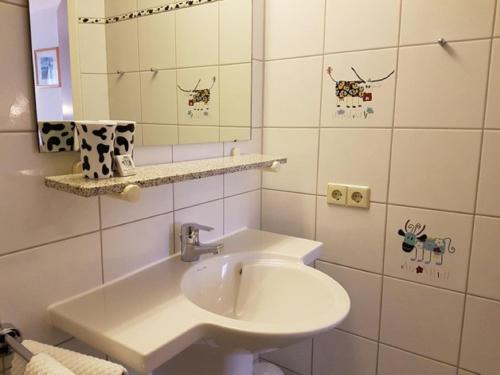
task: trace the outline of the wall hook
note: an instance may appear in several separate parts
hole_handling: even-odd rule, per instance
[[[155,73],[155,74],[159,72],[159,69],[157,68],[151,67],[150,70],[151,72]]]
[[[118,70],[116,72],[118,75],[122,76],[126,73],[124,71]]]
[[[443,47],[446,46],[448,42],[443,38],[439,38],[437,42],[439,42],[437,43]]]

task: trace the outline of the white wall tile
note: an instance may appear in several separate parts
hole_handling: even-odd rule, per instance
[[[262,229],[267,231],[305,238],[314,239],[315,235],[315,196],[309,195],[299,194],[268,190],[262,190]]]
[[[162,13],[145,17],[138,18],[139,61],[141,70],[149,70],[152,68],[161,69],[176,68],[175,26],[175,13],[172,12],[168,13]],[[163,0],[162,5],[167,3]]]
[[[106,74],[81,74],[81,95],[83,115],[85,119],[93,120],[96,121],[110,118],[109,98],[108,75]]]
[[[224,206],[224,233],[227,234],[240,230],[244,228],[260,229],[261,225],[261,193],[260,189],[255,191],[238,195],[225,199]]]
[[[0,236],[2,240],[0,246],[0,254],[9,252],[93,231],[99,229],[98,203],[96,198],[84,198],[51,189],[45,188],[43,179],[46,176],[70,173],[73,162],[77,161],[77,156],[71,153],[55,154],[39,154],[37,146],[35,133],[12,133],[8,134],[0,134],[0,149],[5,156],[3,161],[0,165],[0,194],[5,198],[0,201]],[[5,160],[9,154],[9,163]]]
[[[464,298],[462,294],[390,278],[384,278],[384,288],[382,306],[381,335],[380,340],[384,343],[451,364],[457,364]]]
[[[224,213],[222,200],[211,202],[181,210],[175,212],[175,230],[174,228],[175,247],[176,251],[180,251],[180,242],[177,234],[180,233],[180,226],[184,223],[194,222],[214,228],[214,230],[210,232],[200,231],[200,240],[203,242],[209,242],[219,238],[223,235],[223,219]]]
[[[127,73],[123,75],[113,74],[108,75],[109,95],[109,103],[110,117],[114,119],[129,120],[137,122],[141,122],[140,78],[140,73]]]
[[[201,179],[186,181],[174,184],[174,208],[177,210],[205,202],[220,199],[223,197],[223,175],[218,175]]]
[[[481,166],[478,189],[477,208],[477,212],[481,214],[500,216],[500,197],[498,193],[500,186],[500,171],[498,167],[500,160],[500,131],[486,131],[484,135]]]
[[[485,375],[495,375],[500,367],[500,357],[498,354],[500,338],[500,323],[498,318],[500,315],[500,303],[475,297],[468,296],[466,306],[465,321],[463,329],[462,346],[460,362],[460,367]]]
[[[175,3],[177,1],[175,0],[137,0],[138,4],[138,9],[140,9],[140,10],[148,8],[162,5]]]
[[[176,43],[177,67],[185,67],[211,65],[217,65],[219,61],[219,2],[208,4],[181,9],[176,11]],[[203,31],[193,34],[193,25],[203,25]]]
[[[262,356],[263,358],[268,360],[275,364],[285,367],[299,374],[309,375],[311,371],[312,353],[312,339],[311,339],[298,343],[280,350],[268,353]]]
[[[264,95],[264,126],[275,127],[319,127],[322,71],[322,57],[308,57],[304,58],[267,62],[265,66]],[[290,5],[285,8],[290,9]]]
[[[141,196],[140,201],[136,203],[132,203],[116,199],[112,197],[106,196],[101,196],[101,206],[100,210],[102,227],[105,228],[145,218],[170,212],[173,210],[173,185],[165,185],[141,190]]]
[[[262,172],[259,170],[250,170],[241,172],[226,174],[224,177],[224,196],[228,197],[247,192],[254,190],[260,189],[262,185]]]
[[[422,357],[394,348],[384,345],[380,345],[379,353],[378,372],[379,375],[398,375],[402,374],[407,375],[420,375],[424,374],[435,375],[456,375],[456,368],[445,364]]]
[[[394,206],[389,206],[387,228],[384,274],[422,283],[455,290],[465,292],[467,277],[473,219],[472,215],[457,214],[433,210],[425,210]],[[427,245],[432,246],[433,241],[440,239],[444,241],[444,253],[441,255],[430,250],[424,250],[424,243],[420,241],[410,252],[403,251],[403,242],[410,242],[399,234],[400,229],[406,234],[412,233],[418,236],[427,235]],[[420,223],[420,230],[416,227]]]
[[[173,146],[173,161],[175,162],[192,160],[213,158],[222,157],[224,150],[223,151],[224,145],[221,143],[208,143],[210,144],[182,145],[177,145]]]
[[[220,2],[219,39],[220,54],[219,61],[222,64],[232,64],[246,62],[250,62],[252,57],[252,0],[232,0]]]
[[[283,165],[279,173],[263,173],[263,187],[267,188],[306,193],[314,194],[316,188],[318,153],[318,129],[264,129],[263,136],[263,153],[287,157],[287,163]]]
[[[143,146],[159,146],[169,144],[178,144],[179,140],[179,127],[176,125],[168,125],[162,124],[158,125],[154,124],[143,124],[142,128]]]
[[[106,25],[84,24],[78,24],[78,50],[77,50],[80,66],[80,72],[85,73],[107,73],[108,69],[107,62],[106,35]]]
[[[494,33],[494,36],[500,36],[500,6],[497,1],[497,6],[496,17],[496,21]]]
[[[50,327],[47,320],[47,307],[51,304],[98,286],[101,282],[101,262],[100,237],[98,232],[36,248],[26,251],[6,256],[0,258],[0,266],[2,277],[0,285],[0,294],[2,298],[2,305],[0,309],[3,321],[7,321],[22,329],[24,335],[31,339],[38,340],[51,344],[55,344],[68,337],[61,332]]]
[[[144,220],[105,230],[102,233],[103,263],[104,277],[105,282],[108,282],[168,256],[173,251],[173,217],[172,213]]]
[[[325,43],[325,53],[334,52],[385,47],[396,46],[398,42],[398,37],[400,6],[401,0],[386,0],[374,2],[369,0],[358,0],[346,2],[339,0],[327,0]]]
[[[75,2],[76,8],[76,13],[78,17],[106,17],[105,11],[105,7],[106,3],[101,0],[88,0],[83,2],[79,1]]]
[[[386,207],[382,204],[372,204],[369,210],[364,210],[328,205],[325,197],[317,197],[317,240],[325,243],[321,259],[340,264],[373,272],[381,273],[382,269]]]
[[[138,31],[138,23],[137,19],[107,24],[106,27],[107,56],[108,64],[108,72],[127,71],[139,71]]]
[[[466,39],[483,38],[491,36],[491,31],[493,23],[495,0],[484,0],[477,2],[471,2],[467,0],[460,0],[451,2],[444,0],[428,0],[412,1],[404,0],[402,4],[401,27],[401,44],[429,43],[436,42],[439,38],[443,38],[449,41]]]
[[[248,64],[225,65],[219,67],[220,84],[220,126],[236,126],[247,127],[251,126],[252,84],[252,66],[249,62]]]
[[[431,45],[400,48],[397,95],[395,118],[395,126],[402,127],[433,127],[462,128],[478,128],[482,126],[483,113],[486,87],[490,41],[475,41],[473,42],[450,43],[444,48],[438,45]],[[470,95],[470,87],[473,87],[477,95]]]
[[[297,57],[322,53],[323,49],[325,0],[311,0],[307,1],[299,0],[273,0],[271,1],[266,1],[265,44],[265,56],[266,60],[290,57]]]
[[[465,370],[459,369],[458,371],[458,375],[478,375],[471,372]]]
[[[252,31],[253,35],[252,58],[260,60],[264,60],[264,33],[265,11],[265,0],[252,0],[253,22]]]
[[[252,63],[252,129],[263,127],[263,107],[264,73],[264,63],[257,60],[253,60]]]
[[[35,119],[33,85],[33,72],[31,60],[29,30],[28,9],[1,3],[0,8],[0,43],[4,51],[8,51],[9,58],[4,57],[0,61],[0,71],[4,72],[2,76],[2,85],[0,85],[0,131],[16,131],[31,130],[35,128]]]
[[[479,131],[430,130],[396,130],[394,133],[389,202],[415,206],[466,212],[473,212],[474,199],[476,191],[477,169],[480,150],[480,141],[481,135]]]
[[[378,340],[379,328],[380,308],[382,281],[382,276],[332,264],[321,261],[316,261],[316,268],[330,276],[344,287],[349,295],[351,302],[351,308],[348,317],[337,327],[346,331],[374,340]]]
[[[109,17],[118,15],[137,10],[137,0],[105,0],[105,6],[106,16]]]
[[[500,128],[500,109],[497,104],[500,100],[500,39],[494,39],[493,42],[490,70],[486,112],[485,123],[485,128]]]
[[[178,121],[177,116],[177,78],[175,70],[168,70],[155,73],[149,72],[141,72],[140,76],[141,86],[141,101],[142,121],[146,123],[155,124],[167,124],[176,125]]]
[[[380,50],[333,54],[325,56],[323,78],[323,90],[322,103],[321,126],[386,127],[392,127],[396,74],[395,75],[397,53],[397,49],[384,49]],[[366,94],[372,94],[371,101],[367,95],[365,99],[348,97],[339,101],[336,91],[338,81],[355,81],[359,79],[353,69],[365,80],[383,80],[379,82],[370,82],[360,85]],[[328,72],[327,68],[331,68],[331,73]]]
[[[164,146],[148,147],[139,147],[134,150],[134,161],[137,166],[172,163],[172,146]]]
[[[319,173],[317,194],[326,195],[328,183],[336,183],[358,185],[366,185],[371,187],[371,201],[385,202],[387,198],[387,189],[389,169],[389,159],[391,144],[391,131],[383,129],[321,129],[319,161]]]
[[[498,271],[500,268],[500,255],[498,251],[500,248],[500,239],[498,235],[500,232],[500,219],[478,216],[475,220],[474,234],[473,239],[469,277],[468,292],[485,297],[494,298],[500,300],[500,274]]]
[[[376,375],[377,362],[377,343],[366,339],[343,332],[334,329],[332,332],[321,335],[314,339],[313,368],[313,375]]]

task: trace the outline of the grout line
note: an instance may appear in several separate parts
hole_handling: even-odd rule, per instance
[[[346,50],[331,52],[327,52],[319,54],[311,54],[287,57],[282,57],[269,59],[265,59],[266,62],[271,62],[304,58],[319,57],[324,55],[325,56],[342,54],[353,53],[358,53],[383,50],[404,48],[411,47],[427,46],[431,46],[438,45],[436,41],[431,42],[427,42],[410,44],[397,44],[389,46],[359,49]],[[483,37],[477,38],[449,40],[448,41],[449,44],[458,43],[484,41],[491,39],[491,35],[487,37]],[[400,23],[401,21],[401,15],[400,17]]]
[[[304,375],[306,374],[301,374],[294,371],[289,368],[270,360],[264,358],[260,361],[267,362],[274,365],[279,367],[279,368],[287,370],[287,371],[292,373],[294,375]]]
[[[27,251],[33,250],[38,248],[66,241],[90,235],[99,233],[99,229],[96,229],[96,230],[75,235],[55,240],[42,243],[27,247],[4,253],[0,255],[0,259],[2,258],[10,255],[14,255],[22,252]]]
[[[326,39],[327,13],[328,1],[325,1],[323,11],[323,39],[322,43],[321,66],[320,96],[319,99],[320,101],[318,119],[316,165],[316,179],[314,189],[315,194],[314,205],[314,240],[317,240],[318,232],[318,198],[317,193],[319,189],[320,161],[321,149],[321,136],[322,132],[321,128],[322,120],[323,102],[324,78]],[[310,370],[310,374],[314,374],[314,356],[315,338],[311,338],[311,351]],[[314,263],[314,269],[316,266],[316,260]]]
[[[264,126],[264,128],[275,129],[283,129],[287,130],[298,129],[331,129],[329,130],[338,129],[361,130],[378,130],[376,129],[385,130],[393,129],[396,131],[404,130],[423,131],[480,131],[483,129],[479,126],[475,127],[421,127],[391,126],[337,126],[339,125],[331,126],[332,125],[326,126],[321,125],[319,126]],[[500,126],[499,128],[488,128],[485,130],[500,130]]]
[[[396,50],[396,54],[395,69],[396,73],[394,81],[392,119],[392,125],[390,137],[390,142],[387,179],[386,192],[386,202],[385,209],[384,226],[381,271],[382,275],[380,295],[378,327],[377,342],[378,342],[377,347],[375,369],[375,375],[378,375],[379,369],[380,347],[382,320],[384,290],[384,286],[385,262],[387,242],[387,232],[389,209],[390,185],[391,187],[393,149],[395,128],[395,120],[397,101],[397,94],[399,79],[400,42],[402,21],[403,3],[402,0],[399,4],[398,33],[397,39],[398,43]]]
[[[439,363],[455,368],[457,368],[457,366],[453,364],[434,358],[400,347],[379,340],[379,341],[375,340],[359,334],[355,333],[336,327],[335,330],[342,332],[346,334],[354,336],[359,338],[364,339],[377,344],[378,346],[382,345],[401,351],[423,358]],[[377,365],[378,368],[378,362]]]
[[[482,159],[484,155],[484,144],[486,120],[486,115],[488,103],[488,94],[490,86],[490,77],[492,69],[493,47],[493,38],[496,20],[496,11],[493,16],[493,18],[489,50],[486,80],[486,85],[485,89],[482,119],[482,129],[480,143],[480,152],[477,170],[473,211],[473,217],[469,249],[469,254],[466,272],[465,297],[463,303],[462,318],[459,337],[457,359],[457,366],[460,366],[463,346],[463,338],[465,326],[468,292],[469,288],[471,265],[473,253],[473,244],[475,232],[477,215],[480,179],[482,166]],[[499,4],[499,0],[495,0],[495,10]]]
[[[98,198],[98,206],[99,226],[100,247],[101,263],[101,281],[103,285],[105,281],[104,264],[104,256],[103,237],[102,216],[102,201],[100,195]]]

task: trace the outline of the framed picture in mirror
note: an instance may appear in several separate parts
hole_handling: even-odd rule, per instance
[[[35,74],[36,86],[41,87],[61,87],[61,80],[59,60],[59,47],[53,47],[51,48],[34,49]]]

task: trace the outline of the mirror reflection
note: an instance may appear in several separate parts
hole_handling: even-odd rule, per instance
[[[30,14],[40,151],[44,152],[73,151],[73,137],[74,121],[113,120],[137,122],[136,144],[145,146],[247,140],[251,137],[252,89],[252,47],[254,30],[252,30],[252,0],[194,0],[178,2],[171,0],[30,0]]]

